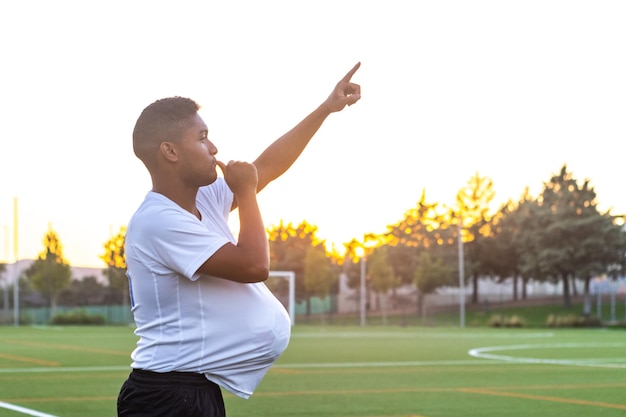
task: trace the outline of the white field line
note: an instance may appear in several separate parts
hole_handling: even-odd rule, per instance
[[[18,412],[24,414],[37,417],[56,417],[56,416],[34,410],[19,406],[0,401],[0,408],[2,408]]]
[[[102,366],[98,367],[44,367],[22,368],[0,368],[0,374],[19,373],[44,373],[67,372],[96,372],[119,371],[126,371],[130,372],[132,369],[128,366]]]
[[[295,363],[275,364],[272,368],[287,369],[304,369],[327,368],[350,368],[371,367],[375,368],[394,367],[413,367],[436,366],[486,365],[497,365],[501,363],[486,359],[482,360],[478,359],[472,359],[468,360],[444,361],[419,361],[375,362],[351,362],[329,363]],[[0,374],[41,373],[83,372],[131,371],[131,368],[127,366],[104,366],[100,367],[44,367],[22,368],[0,368]]]
[[[541,349],[565,349],[588,348],[624,348],[626,343],[556,343],[552,344],[528,344],[501,346],[494,346],[471,349],[468,353],[472,357],[495,360],[508,363],[541,364],[546,364],[576,366],[600,367],[611,368],[626,368],[626,357],[610,358],[559,359],[547,359],[527,357],[520,357],[489,353],[514,350]]]
[[[396,339],[483,339],[488,338],[507,339],[550,338],[554,336],[554,332],[545,332],[523,333],[518,332],[494,333],[469,333],[465,334],[461,332],[439,333],[430,334],[426,333],[398,332],[349,332],[335,333],[331,332],[327,333],[322,332],[316,333],[291,333],[291,339],[308,338],[381,338],[387,339],[391,338]]]
[[[383,362],[360,362],[326,363],[311,363],[277,364],[273,365],[273,368],[286,369],[300,369],[323,368],[347,368],[370,367],[376,368],[391,367],[413,367],[436,366],[448,366],[471,365],[482,365],[497,364],[497,362],[486,360],[459,360],[455,361],[427,361]]]

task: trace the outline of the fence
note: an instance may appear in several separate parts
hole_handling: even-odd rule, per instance
[[[125,325],[133,323],[132,315],[129,306],[117,305],[107,305],[103,306],[61,307],[56,307],[55,315],[69,315],[78,313],[83,314],[89,317],[102,317],[104,324],[114,324]],[[52,319],[51,309],[48,307],[39,307],[37,308],[25,308],[20,310],[20,322],[24,324],[39,325],[45,325],[50,323]]]

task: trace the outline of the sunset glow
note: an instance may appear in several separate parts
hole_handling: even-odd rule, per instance
[[[600,209],[626,214],[626,195],[621,179],[622,151],[626,135],[626,55],[624,51],[626,8],[625,2],[526,1],[378,2],[341,1],[291,2],[210,2],[189,0],[176,3],[141,1],[104,3],[36,0],[32,2],[4,2],[0,7],[0,35],[5,41],[0,97],[2,152],[0,195],[0,256],[14,262],[13,198],[19,199],[18,258],[36,258],[49,223],[63,244],[64,256],[74,266],[105,267],[101,256],[112,231],[123,227],[151,187],[149,175],[131,149],[133,124],[144,107],[159,98],[180,94],[197,100],[220,159],[253,160],[270,142],[282,135],[325,99],[339,78],[358,61],[363,63],[353,80],[362,86],[362,100],[339,114],[332,114],[291,169],[259,195],[265,225],[305,221],[318,227],[317,236],[341,252],[345,243],[369,233],[382,233],[416,205],[425,189],[427,201],[453,206],[458,192],[476,172],[494,181],[494,205],[520,197],[527,186],[534,195],[564,163],[578,180],[589,179],[597,192]]]

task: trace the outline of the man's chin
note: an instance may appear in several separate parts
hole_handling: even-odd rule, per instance
[[[216,181],[218,177],[217,175],[212,175],[214,176],[209,177],[204,185],[208,185],[212,184]]]

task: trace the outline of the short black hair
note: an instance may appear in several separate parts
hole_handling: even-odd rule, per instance
[[[145,108],[137,120],[133,132],[133,148],[137,157],[146,163],[146,158],[150,157],[155,149],[164,141],[171,140],[177,140],[181,131],[185,126],[187,121],[197,113],[200,107],[196,102],[188,98],[176,96],[157,100]]]

